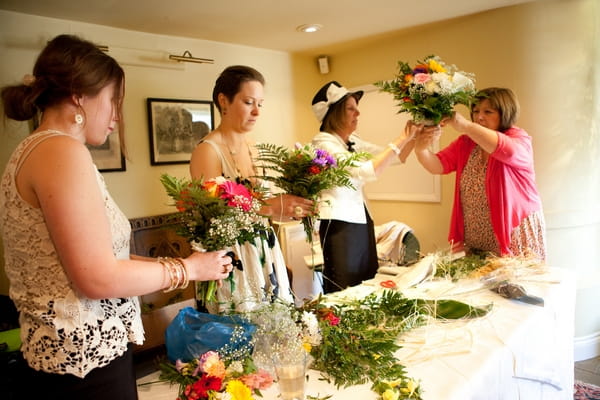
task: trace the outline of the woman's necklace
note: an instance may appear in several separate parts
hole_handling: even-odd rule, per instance
[[[230,145],[225,136],[222,134],[223,141],[228,151],[235,170],[238,177],[242,177],[244,176],[237,162],[236,157],[238,153],[238,150],[232,150]],[[248,143],[244,140],[248,154],[251,165],[251,169],[254,175],[256,175],[255,167],[252,161],[252,155]]]

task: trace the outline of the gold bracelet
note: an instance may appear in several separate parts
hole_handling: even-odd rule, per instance
[[[182,258],[175,258],[174,261],[179,265],[181,273],[182,273],[182,281],[179,286],[180,289],[184,289],[188,287],[189,283],[189,275],[186,267],[184,262]]]
[[[170,284],[168,288],[163,290],[164,294],[170,292],[176,289],[179,283],[179,279],[177,275],[176,267],[171,262],[172,259],[168,257],[159,257],[158,262],[162,264],[164,268],[167,272],[169,276]]]

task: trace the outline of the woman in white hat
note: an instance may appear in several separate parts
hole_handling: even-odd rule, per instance
[[[339,187],[322,192],[320,199],[319,213],[321,221],[319,231],[324,258],[324,291],[327,293],[358,284],[374,276],[378,267],[378,262],[373,222],[366,206],[362,188],[365,183],[373,180],[397,159],[403,164],[413,147],[412,140],[420,127],[409,121],[402,133],[385,147],[378,146],[360,139],[355,133],[359,117],[358,103],[363,95],[362,91],[350,92],[336,81],[331,81],[322,87],[313,98],[312,105],[313,112],[320,123],[320,131],[312,140],[313,145],[339,157],[354,151],[371,153],[373,157],[361,163],[351,171],[353,188]]]

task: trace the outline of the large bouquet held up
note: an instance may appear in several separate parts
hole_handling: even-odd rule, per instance
[[[271,175],[264,174],[261,179],[272,182],[286,193],[312,200],[317,200],[321,191],[341,186],[353,188],[350,178],[351,176],[349,168],[355,166],[356,162],[368,158],[367,153],[353,153],[337,159],[324,150],[315,148],[308,144],[303,146],[298,143],[293,150],[272,144],[257,144],[259,155],[256,163],[264,170],[270,170],[275,173]],[[308,242],[312,242],[315,218],[318,218],[318,214],[311,217],[303,217],[302,221]]]
[[[208,180],[184,180],[163,173],[161,181],[168,195],[175,201],[175,205],[178,211],[175,218],[179,225],[177,233],[189,240],[195,250],[213,251],[225,249],[235,244],[253,240],[266,228],[264,220],[258,213],[262,204],[259,193],[253,190],[248,181],[233,181],[220,177]],[[205,303],[215,301],[216,281],[198,282],[198,291],[197,298]],[[234,285],[230,275],[229,282]]]
[[[475,94],[474,75],[458,70],[456,66],[445,64],[439,57],[432,55],[419,62],[413,68],[406,62],[399,61],[396,77],[390,81],[380,81],[373,84],[383,91],[393,94],[395,100],[399,102],[400,112],[409,112],[415,122],[430,125],[437,125],[443,118],[452,116],[454,106],[458,104],[469,106],[474,99]]]

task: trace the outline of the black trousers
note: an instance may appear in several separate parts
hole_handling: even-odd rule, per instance
[[[70,374],[62,375],[37,371],[27,366],[23,369],[23,374],[19,377],[20,385],[11,389],[18,392],[13,399],[36,400],[138,400],[132,346],[129,345],[127,352],[104,367],[93,369],[83,379]]]
[[[367,211],[367,224],[352,223],[336,220],[321,220],[319,232],[324,258],[324,292],[328,293],[341,290],[347,287],[357,285],[363,281],[374,277],[378,268],[377,250],[373,223]]]

